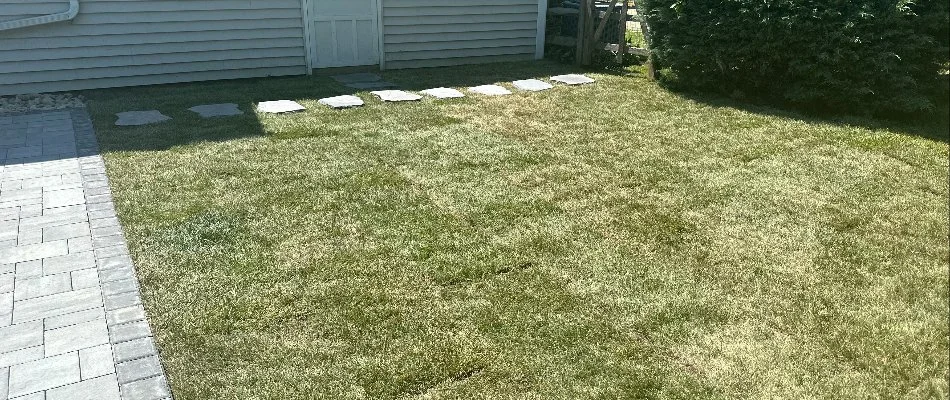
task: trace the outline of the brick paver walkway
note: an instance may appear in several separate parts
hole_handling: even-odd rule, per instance
[[[171,398],[140,299],[138,285],[123,233],[115,214],[104,166],[88,116],[84,110],[68,110],[0,117],[0,399],[79,400],[130,400]]]

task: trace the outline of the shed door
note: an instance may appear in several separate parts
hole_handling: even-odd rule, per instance
[[[314,47],[312,61],[314,68],[374,65],[379,63],[378,54],[378,33],[376,0],[310,0],[311,8],[310,15],[312,19],[311,42]]]

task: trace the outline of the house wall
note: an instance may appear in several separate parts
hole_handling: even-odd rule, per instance
[[[382,14],[384,66],[389,69],[442,66],[501,61],[526,60],[535,58],[537,47],[539,8],[539,0],[383,0]]]
[[[72,21],[0,32],[0,95],[220,79],[306,74],[306,67],[301,0],[80,0],[80,14]],[[67,0],[0,0],[0,21],[66,11]]]

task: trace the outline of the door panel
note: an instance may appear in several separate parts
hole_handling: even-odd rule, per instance
[[[315,48],[312,68],[318,68],[371,65],[378,64],[378,28],[376,0],[311,0],[312,43]]]

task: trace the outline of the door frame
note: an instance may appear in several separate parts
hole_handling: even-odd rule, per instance
[[[304,36],[305,56],[306,69],[308,75],[312,75],[315,68],[316,55],[313,40],[315,16],[311,14],[313,0],[301,0]],[[383,29],[384,25],[383,20],[383,0],[375,0],[376,4],[377,20],[377,46],[380,71],[385,68],[384,33]]]

